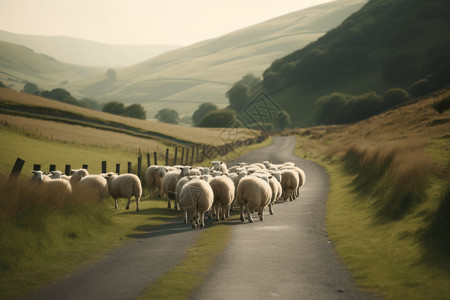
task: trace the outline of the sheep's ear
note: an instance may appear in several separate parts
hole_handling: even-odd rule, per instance
[[[32,170],[31,173],[36,174],[36,171],[34,170]]]

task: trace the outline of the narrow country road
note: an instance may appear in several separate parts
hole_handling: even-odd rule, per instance
[[[316,164],[294,156],[294,150],[296,141],[295,137],[274,137],[271,146],[247,154],[234,163],[242,162],[253,163],[267,160],[273,163],[292,161],[306,172],[306,183],[301,190],[300,197],[291,202],[282,202],[274,205],[274,216],[265,211],[264,222],[254,217],[255,223],[242,223],[238,220],[234,222],[232,238],[225,251],[219,258],[212,272],[192,297],[192,299],[319,299],[372,299],[373,296],[364,294],[355,285],[348,271],[335,254],[333,246],[327,235],[325,219],[326,211],[326,201],[329,188],[328,176],[323,168]]]
[[[334,252],[333,245],[328,238],[325,226],[326,201],[329,184],[325,170],[316,164],[299,158],[294,155],[295,137],[274,137],[272,145],[241,157],[238,161],[253,162],[261,162],[266,160],[276,163],[293,161],[305,171],[307,179],[298,199],[294,201],[278,203],[274,207],[274,215],[270,216],[266,210],[264,222],[255,217],[255,223],[242,223],[238,220],[229,221],[233,234],[230,242],[203,283],[192,295],[192,299],[362,299],[372,299],[372,296],[362,293],[354,284],[349,273]],[[111,252],[105,259],[82,268],[73,274],[27,298],[28,299],[135,299],[149,285],[182,260],[185,250],[194,243],[200,232],[181,222],[181,218],[160,227],[156,231],[144,233],[132,241]]]

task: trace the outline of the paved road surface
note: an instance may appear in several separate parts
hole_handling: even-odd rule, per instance
[[[285,202],[274,205],[274,216],[266,214],[263,223],[257,217],[254,224],[247,223],[242,224],[237,220],[228,223],[233,227],[233,234],[229,244],[205,282],[193,295],[192,299],[356,299],[370,298],[356,288],[348,272],[336,256],[332,245],[327,236],[325,225],[326,199],[328,191],[328,178],[324,170],[316,164],[293,156],[295,137],[274,137],[272,145],[244,156],[239,161],[254,162],[268,160],[275,163],[293,161],[305,171],[307,180],[298,200],[291,202]],[[66,278],[33,295],[28,299],[135,299],[143,289],[182,260],[185,249],[194,243],[200,231],[193,230],[180,219],[163,226],[154,233],[144,233],[133,241],[113,251],[103,260],[85,267]]]
[[[328,238],[325,226],[326,200],[329,187],[328,177],[323,168],[316,164],[297,157],[293,154],[296,141],[294,137],[274,137],[272,145],[241,157],[238,162],[261,162],[267,160],[273,163],[294,162],[305,171],[307,179],[298,199],[288,202],[277,203],[273,208],[274,212],[272,216],[265,212],[264,221],[254,218],[255,223],[235,221],[232,238],[224,253],[220,257],[212,272],[198,291],[193,295],[192,299],[326,299],[367,299],[372,296],[366,295],[356,288],[349,274],[334,252],[333,245]]]

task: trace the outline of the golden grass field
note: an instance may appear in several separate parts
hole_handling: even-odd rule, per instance
[[[244,128],[239,130],[239,136],[230,136],[223,134],[224,128],[207,128],[187,127],[159,122],[129,118],[93,110],[67,104],[61,102],[32,95],[21,93],[10,89],[0,88],[0,101],[5,101],[30,106],[28,105],[44,107],[66,111],[79,114],[98,119],[125,124],[137,128],[163,134],[169,136],[188,142],[210,145],[208,144],[219,145],[231,142],[235,139],[241,139],[252,138],[259,134],[258,132]]]

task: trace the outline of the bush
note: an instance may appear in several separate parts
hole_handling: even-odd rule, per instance
[[[171,109],[161,109],[155,116],[155,117],[158,121],[166,123],[177,124],[179,121],[179,116],[177,112],[175,110]]]
[[[415,58],[410,55],[406,54],[400,54],[391,57],[385,60],[383,64],[382,75],[386,81],[398,84],[407,84],[412,82],[416,78],[418,71],[417,62]]]
[[[208,112],[201,120],[199,124],[199,127],[209,127],[211,128],[226,127],[233,123],[236,119],[236,113],[234,110],[230,109],[225,109],[221,110],[216,110]]]
[[[396,106],[409,100],[410,100],[410,96],[406,90],[399,88],[393,88],[386,91],[383,96],[383,106],[384,108],[388,108]]]
[[[197,126],[198,126],[201,120],[208,112],[213,111],[218,109],[217,105],[216,105],[209,102],[205,103],[202,103],[192,116],[192,121],[196,127]]]

